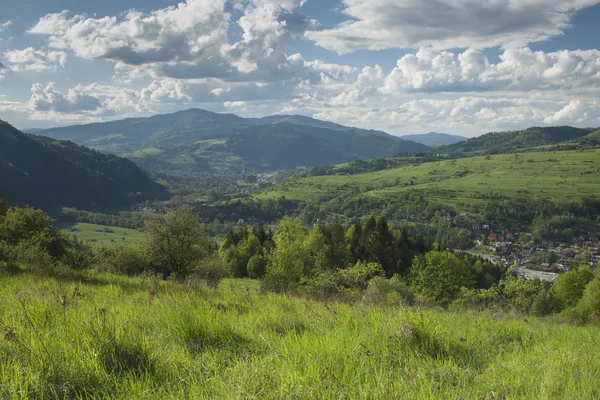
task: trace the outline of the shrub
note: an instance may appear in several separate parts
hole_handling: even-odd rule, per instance
[[[588,322],[599,317],[600,317],[600,273],[597,273],[595,277],[586,287],[582,297],[577,306],[577,314],[583,322]]]
[[[372,262],[368,263],[359,261],[353,267],[337,270],[337,286],[350,289],[357,289],[360,291],[364,291],[367,287],[370,280],[376,277],[381,277],[385,276],[385,272],[381,264]]]
[[[459,260],[456,255],[450,252],[444,252],[432,251],[422,256],[414,258],[410,273],[412,286],[414,290],[426,299],[433,301],[439,305],[446,306],[456,298],[463,287],[472,288],[474,284],[474,280],[472,275],[464,263]]]
[[[249,259],[247,267],[247,271],[250,278],[254,279],[258,279],[264,277],[265,275],[267,263],[267,258],[261,255],[254,255]]]
[[[560,275],[555,281],[553,285],[552,292],[559,303],[561,308],[574,307],[583,296],[586,286],[593,280],[594,276],[592,269],[588,266],[583,266],[581,267],[570,271]]]
[[[309,278],[304,276],[301,281],[301,284],[308,293],[326,296],[333,296],[339,293],[338,287],[336,283],[336,274],[331,271],[325,271],[317,274]]]
[[[379,276],[375,277],[369,281],[365,294],[365,301],[372,303],[376,303],[384,301],[390,303],[400,303],[408,305],[414,304],[415,298],[414,292],[409,288],[407,284],[399,279],[398,275],[396,275],[389,280]]]
[[[231,275],[231,271],[227,263],[225,263],[219,256],[214,256],[204,260],[195,267],[193,274],[199,278],[206,281],[207,285],[213,288],[217,288],[222,279]]]
[[[138,275],[153,269],[153,267],[148,259],[138,248],[123,246],[116,246],[118,247],[106,248],[101,249],[96,255],[96,260],[99,270],[119,274],[130,276]]]

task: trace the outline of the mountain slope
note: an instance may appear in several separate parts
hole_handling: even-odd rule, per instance
[[[383,132],[353,128],[301,116],[272,116],[259,119],[245,118],[230,114],[219,114],[197,109],[191,109],[176,113],[104,123],[50,129],[38,133],[57,139],[69,139],[96,149],[126,156],[152,170],[186,176],[226,170],[238,171],[245,167],[256,171],[332,164],[357,159],[391,156],[398,153],[406,153],[430,150],[427,146],[399,138]]]
[[[400,138],[412,141],[426,145],[432,147],[438,147],[444,145],[449,145],[461,142],[462,141],[468,140],[468,138],[462,136],[446,134],[442,133],[431,132],[426,134],[405,135]]]
[[[567,142],[584,137],[595,130],[592,128],[578,128],[567,126],[562,126],[558,127],[533,127],[525,130],[501,132],[493,132],[455,144],[438,148],[435,152],[449,154],[474,155],[508,153],[516,150]]]
[[[58,141],[22,133],[4,121],[0,121],[0,195],[5,196],[15,202],[21,202],[52,211],[68,206],[84,209],[110,209],[127,206],[145,200],[168,198],[168,194],[164,188],[151,180],[131,161],[116,156],[103,154],[67,141]]]

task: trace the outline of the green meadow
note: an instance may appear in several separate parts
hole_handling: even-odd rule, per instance
[[[599,399],[600,356],[600,326],[578,326],[557,321],[486,312],[450,312],[434,309],[404,307],[391,297],[386,303],[319,301],[304,297],[260,292],[257,282],[225,279],[217,289],[210,289],[201,282],[192,280],[182,283],[160,282],[153,278],[125,278],[89,271],[83,274],[38,276],[25,272],[10,276],[0,274],[0,399],[79,399],[90,398],[121,399],[397,399]]]
[[[258,199],[277,198],[283,196],[289,199],[306,200],[329,193],[353,193],[387,199],[391,199],[407,190],[422,190],[427,193],[428,198],[442,200],[448,203],[477,201],[479,197],[499,194],[514,197],[533,197],[553,199],[573,199],[600,194],[600,149],[593,150],[553,152],[539,152],[486,156],[422,163],[374,172],[355,175],[339,174],[289,179],[276,186],[271,190],[258,195]]]
[[[68,235],[72,239],[75,235],[79,242],[96,247],[109,247],[117,245],[138,245],[143,235],[139,230],[85,223],[75,223],[77,224],[61,225],[61,231]]]

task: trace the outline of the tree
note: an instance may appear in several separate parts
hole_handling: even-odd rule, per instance
[[[468,269],[453,253],[449,252],[430,251],[424,255],[416,257],[413,261],[410,273],[410,277],[412,286],[415,291],[424,297],[433,301],[438,304],[445,306],[452,302],[463,287],[472,288],[474,284],[474,280]]]
[[[172,274],[179,276],[187,276],[195,265],[207,257],[213,250],[211,241],[206,233],[202,230],[194,213],[184,208],[178,208],[164,215],[154,215],[145,222],[144,235],[142,242],[142,249],[155,264],[155,269],[162,274],[165,279]]]
[[[265,285],[270,288],[276,290],[284,290],[297,285],[303,275],[308,255],[304,241],[307,236],[307,231],[302,225],[300,220],[296,218],[286,217],[279,222],[274,239],[275,244],[275,248],[272,252],[266,268]]]
[[[54,258],[60,257],[65,253],[67,238],[56,230],[53,219],[48,216],[41,210],[30,207],[11,207],[5,210],[4,215],[0,215],[0,242],[5,241],[8,245],[37,246]]]
[[[552,293],[559,302],[562,308],[572,307],[576,305],[583,295],[586,287],[594,277],[594,273],[589,266],[583,266],[581,267],[567,272],[560,275],[554,282],[552,289]]]
[[[577,313],[584,321],[588,321],[592,317],[600,317],[600,273],[597,273],[594,279],[586,286],[583,296],[577,305]]]

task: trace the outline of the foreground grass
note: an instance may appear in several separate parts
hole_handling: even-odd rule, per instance
[[[460,313],[363,304],[327,303],[275,294],[261,294],[255,281],[226,281],[215,291],[195,281],[185,285],[148,279],[130,279],[90,273],[77,278],[40,278],[25,273],[15,276],[0,276],[0,398],[176,398],[259,398],[338,399],[342,398],[539,399],[554,398],[587,399],[600,398],[600,360],[598,356],[600,329],[480,313]]]

